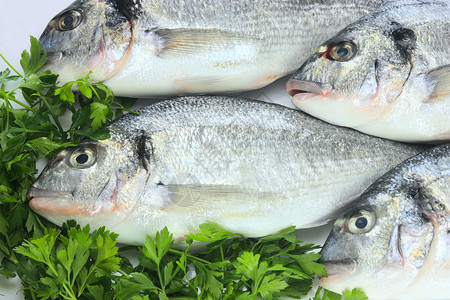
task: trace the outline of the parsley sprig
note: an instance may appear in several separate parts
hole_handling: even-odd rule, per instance
[[[134,101],[116,98],[108,87],[100,83],[90,83],[88,75],[78,80],[69,82],[58,88],[58,74],[40,70],[46,61],[46,54],[41,52],[40,43],[32,37],[30,50],[22,53],[20,64],[23,71],[17,70],[0,54],[9,68],[0,72],[0,258],[0,276],[13,277],[20,276],[26,299],[243,299],[279,299],[283,297],[299,298],[308,292],[315,277],[327,275],[323,265],[316,263],[320,256],[315,252],[319,247],[312,244],[301,244],[294,233],[294,228],[288,228],[276,234],[256,239],[246,238],[210,222],[201,225],[198,232],[186,236],[186,250],[177,249],[172,234],[165,228],[154,237],[148,237],[142,247],[116,245],[117,235],[102,228],[91,232],[89,226],[82,228],[72,221],[59,228],[34,213],[27,204],[26,193],[37,173],[36,162],[42,158],[50,159],[62,148],[78,144],[82,138],[101,139],[109,137],[105,124],[127,111]],[[342,299],[341,295],[319,290],[313,299]],[[344,292],[344,298],[348,300],[368,299],[359,291]],[[63,116],[71,115],[71,124],[64,125]],[[130,256],[138,257],[138,262],[133,264],[129,261]],[[15,87],[7,91],[6,85],[15,82]]]

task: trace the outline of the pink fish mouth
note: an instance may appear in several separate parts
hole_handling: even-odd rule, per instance
[[[33,201],[31,200],[42,199],[57,199],[72,198],[72,194],[68,192],[54,191],[41,189],[31,186],[28,191],[26,196],[28,200]]]
[[[286,83],[286,89],[289,95],[297,98],[300,96],[304,98],[315,96],[328,96],[331,92],[332,87],[328,84],[312,82],[308,81],[299,80],[292,78]]]
[[[27,193],[27,198],[29,201],[29,205],[32,210],[40,214],[51,215],[59,215],[68,216],[79,215],[83,213],[83,211],[80,206],[73,201],[73,195],[68,192],[54,191],[41,189],[31,186]]]

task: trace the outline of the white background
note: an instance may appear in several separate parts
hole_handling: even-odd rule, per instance
[[[10,62],[14,67],[20,70],[20,66],[19,62],[21,53],[25,49],[29,49],[29,35],[38,38],[51,18],[70,4],[73,0],[0,0],[0,51]],[[245,95],[246,97],[257,98],[265,101],[276,102],[288,106],[293,107],[290,101],[291,97],[285,93],[285,83],[288,78],[282,78],[270,86],[264,89],[247,93]],[[8,280],[0,275],[0,299],[16,300],[23,299],[23,295],[17,292],[21,289],[20,280],[16,279]],[[302,230],[298,232],[299,239],[309,242],[318,243],[323,243],[330,229],[330,225],[319,228],[307,230]],[[0,71],[4,70],[7,66],[0,58]],[[146,100],[141,100],[138,105],[145,105]]]

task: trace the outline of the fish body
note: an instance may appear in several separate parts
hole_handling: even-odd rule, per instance
[[[293,97],[294,105],[312,115],[337,125],[351,127],[368,134],[406,142],[433,142],[442,143],[450,139],[450,2],[445,0],[434,1],[402,0],[388,4],[348,26],[317,49],[288,82],[287,87],[288,91]]]
[[[72,219],[95,228],[102,226],[120,234],[118,241],[133,244],[143,243],[146,235],[154,235],[166,225],[176,240],[182,240],[187,233],[198,231],[198,225],[208,220],[218,223],[229,230],[253,237],[274,233],[289,226],[304,228],[325,223],[351,199],[355,199],[375,179],[401,161],[421,151],[423,147],[413,146],[371,137],[350,129],[336,127],[306,115],[299,111],[269,103],[224,97],[184,97],[156,103],[139,110],[140,116],[129,114],[120,118],[109,126],[111,137],[105,140],[83,142],[77,147],[64,150],[48,165],[28,192],[31,208],[56,224]]]
[[[350,0],[339,1],[285,0],[266,1],[260,0],[118,0],[101,1],[95,0],[78,0],[52,19],[40,38],[43,50],[47,51],[49,59],[45,68],[59,74],[61,83],[80,78],[92,71],[91,80],[104,82],[118,95],[143,97],[193,93],[224,92],[249,90],[265,86],[282,76],[294,72],[314,49],[323,41],[336,33],[350,22],[389,1],[385,0],[373,0],[361,2]]]
[[[449,299],[450,286],[450,145],[446,144],[422,153],[405,161],[379,179],[360,196],[337,220],[321,252],[321,262],[326,265],[329,276],[320,280],[321,286],[341,293],[345,289],[357,287],[364,290],[369,299]]]

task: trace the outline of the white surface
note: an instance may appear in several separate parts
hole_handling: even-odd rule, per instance
[[[71,0],[41,0],[37,1],[25,0],[0,0],[0,10],[3,14],[0,18],[0,51],[10,62],[15,68],[20,68],[19,62],[21,53],[25,49],[29,49],[29,36],[31,35],[38,38],[51,18],[71,3]],[[285,86],[286,78],[282,78],[267,88],[261,90],[245,93],[245,96],[259,99],[270,102],[276,102],[293,108],[290,96],[285,93]],[[0,299],[16,300],[23,299],[23,294],[18,292],[22,288],[18,279],[8,280],[0,275]],[[301,240],[314,243],[323,243],[330,229],[330,225],[319,228],[299,231],[298,235]],[[0,58],[0,71],[4,70],[7,66]],[[141,100],[138,105],[145,105],[145,100]]]

